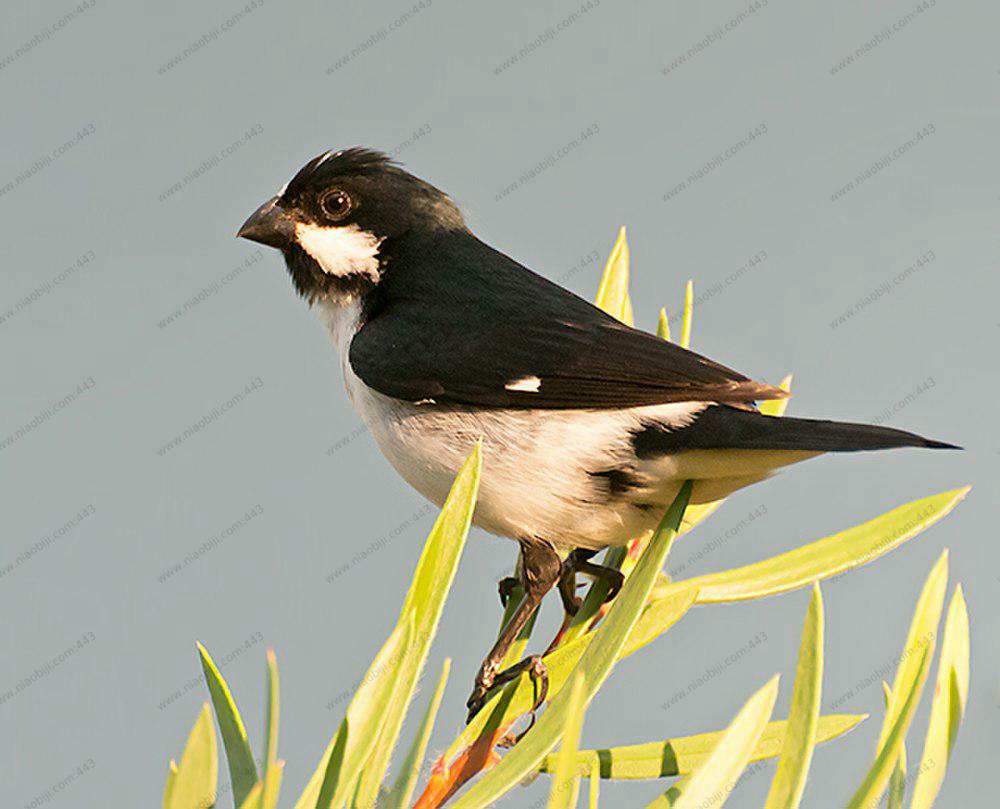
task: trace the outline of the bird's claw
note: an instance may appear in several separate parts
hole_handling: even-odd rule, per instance
[[[528,672],[535,690],[534,702],[529,711],[532,717],[531,723],[527,729],[513,739],[512,744],[517,742],[534,724],[536,711],[545,701],[548,695],[549,681],[547,667],[540,655],[532,655],[507,669],[492,676],[487,672],[481,672],[477,679],[473,690],[467,702],[468,713],[466,723],[470,723],[477,713],[482,709],[487,694],[491,688],[504,685],[514,680],[524,672]],[[510,742],[510,736],[504,739]]]
[[[474,687],[470,696],[466,703],[468,712],[465,724],[469,724],[475,716],[482,708],[485,702],[486,695],[493,685],[496,675],[484,666],[477,676],[475,682]]]

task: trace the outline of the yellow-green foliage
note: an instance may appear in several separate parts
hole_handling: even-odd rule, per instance
[[[579,805],[580,777],[589,777],[588,805],[597,809],[600,780],[680,778],[660,788],[650,807],[722,806],[750,761],[781,757],[764,809],[796,809],[802,801],[815,745],[843,735],[867,717],[843,714],[821,715],[824,620],[819,581],[872,561],[914,537],[948,513],[967,494],[967,487],[921,498],[831,536],[805,543],[790,552],[738,568],[671,582],[662,572],[673,542],[712,514],[722,501],[687,508],[690,486],[686,484],[651,537],[637,539],[638,558],[622,549],[608,549],[602,562],[626,574],[625,586],[607,610],[603,605],[607,585],[596,580],[560,641],[544,658],[549,678],[548,704],[538,721],[497,764],[496,741],[533,706],[535,690],[527,672],[493,693],[482,710],[436,761],[429,785],[417,805],[422,809],[440,806],[475,773],[495,766],[448,805],[461,809],[489,806],[533,773],[553,774],[548,807],[566,809]],[[577,749],[586,709],[619,660],[663,636],[694,605],[754,599],[807,586],[814,588],[802,633],[788,720],[770,719],[779,689],[777,675],[752,696],[725,730],[596,750]],[[295,809],[402,809],[411,805],[448,675],[448,660],[390,788],[388,772],[457,568],[475,508],[481,465],[480,445],[475,446],[459,474],[420,557],[397,623],[362,682],[314,772],[294,803]],[[939,791],[969,696],[969,623],[961,586],[956,587],[947,610],[941,643],[936,643],[948,582],[947,550],[932,569],[918,601],[892,686],[886,686],[886,711],[871,766],[852,795],[843,795],[848,809],[877,806],[888,789],[889,807],[903,807],[907,783],[905,741],[938,648],[938,665],[929,721],[909,807],[930,809]],[[226,757],[235,809],[276,809],[285,764],[277,758],[279,707],[278,669],[272,652],[268,652],[266,722],[260,773],[236,701],[206,649],[197,646]],[[170,761],[163,798],[163,809],[210,809],[216,802],[218,766],[216,727],[206,702],[186,743],[179,765]],[[622,227],[601,279],[597,304],[629,325],[634,314],[628,292],[629,250]],[[687,283],[680,344],[688,346],[692,328],[693,288]],[[761,407],[770,415],[782,416],[787,401],[774,401]],[[671,339],[666,310],[661,310],[657,334]],[[517,648],[527,642],[530,624]]]

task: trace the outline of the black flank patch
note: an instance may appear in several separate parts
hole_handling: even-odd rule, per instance
[[[606,479],[609,496],[622,496],[635,489],[639,488],[643,485],[643,481],[627,468],[613,468],[606,470],[589,472],[590,477]]]

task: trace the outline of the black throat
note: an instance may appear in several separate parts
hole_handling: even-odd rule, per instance
[[[311,304],[325,298],[335,301],[345,301],[351,298],[365,299],[371,297],[376,288],[376,283],[369,274],[361,272],[338,276],[325,273],[317,261],[297,244],[293,244],[283,251],[286,266],[297,293]]]

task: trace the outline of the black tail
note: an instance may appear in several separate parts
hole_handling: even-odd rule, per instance
[[[633,441],[636,453],[642,459],[694,449],[734,449],[797,450],[823,452],[840,452],[907,447],[946,449],[962,449],[954,445],[925,438],[905,431],[881,426],[810,419],[768,416],[752,411],[719,405],[707,408],[696,416],[693,422],[685,427],[673,428],[658,422],[649,422],[634,434]]]

